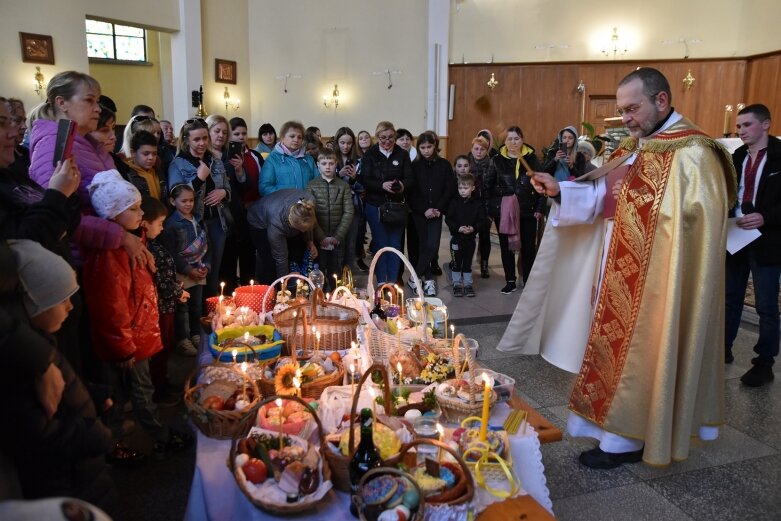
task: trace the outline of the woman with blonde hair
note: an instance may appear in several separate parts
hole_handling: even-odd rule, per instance
[[[264,284],[269,284],[278,278],[290,273],[291,260],[298,263],[303,257],[304,251],[308,250],[312,259],[317,258],[317,249],[313,241],[313,231],[316,221],[314,196],[310,192],[294,189],[282,189],[260,199],[248,209],[247,218],[250,228],[250,233],[258,253],[256,270],[257,280]]]
[[[377,144],[371,146],[361,160],[361,180],[365,189],[365,208],[366,218],[371,230],[373,247],[377,250],[389,246],[400,249],[402,234],[406,224],[407,209],[400,210],[399,203],[405,203],[408,190],[413,186],[413,174],[409,153],[396,144],[396,129],[390,121],[381,121],[377,126],[375,134],[378,140]],[[383,255],[374,266],[378,284],[396,282],[401,260],[395,255]],[[396,212],[384,211],[392,209],[396,208]]]
[[[233,219],[227,206],[231,196],[231,187],[222,161],[213,154],[211,145],[209,124],[204,119],[195,118],[186,121],[180,132],[179,151],[168,170],[168,187],[182,183],[191,185],[196,193],[194,212],[202,216],[207,230],[209,251],[212,259],[212,266],[208,275],[204,296],[207,297],[216,295],[219,287],[219,272],[227,234]]]

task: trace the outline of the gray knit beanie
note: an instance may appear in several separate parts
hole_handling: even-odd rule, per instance
[[[73,295],[79,288],[74,270],[62,257],[46,249],[38,243],[30,240],[12,240],[8,243],[16,258],[18,269],[18,277],[24,290],[23,301],[26,310],[30,317],[35,317],[62,302]]]

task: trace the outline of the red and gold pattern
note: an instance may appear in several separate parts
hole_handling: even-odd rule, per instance
[[[671,165],[677,146],[651,151],[640,150],[622,185],[599,298],[583,363],[570,399],[570,409],[600,426],[604,422],[619,384],[641,303],[661,205],[671,170]],[[665,133],[652,141],[658,142],[697,139],[705,135],[695,130],[687,129],[682,131]],[[631,139],[623,148],[616,152],[615,157],[633,152],[635,141]]]

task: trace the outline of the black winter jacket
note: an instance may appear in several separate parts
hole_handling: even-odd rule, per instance
[[[506,152],[506,148],[502,147],[500,153],[492,158],[485,180],[485,188],[489,202],[489,212],[492,217],[498,217],[501,206],[501,200],[503,196],[515,194],[519,201],[521,217],[532,217],[535,212],[544,212],[546,205],[545,198],[537,193],[534,189],[523,165],[518,165],[518,177],[515,176],[517,159],[509,157]],[[532,147],[524,143],[521,151],[525,160],[533,170],[540,171],[541,167]]]
[[[413,187],[414,181],[411,162],[407,151],[396,145],[388,158],[379,150],[379,144],[373,144],[362,158],[360,180],[366,191],[365,202],[370,205],[380,207],[385,201],[394,201],[399,202],[403,201]],[[384,190],[382,186],[383,182],[397,180],[403,182],[404,188],[402,193],[392,194]]]
[[[414,179],[414,186],[409,192],[408,201],[413,212],[422,214],[430,208],[435,208],[445,215],[451,199],[456,190],[456,181],[454,172],[450,164],[446,159],[439,157],[432,159],[425,159],[419,156],[412,164]]]
[[[447,213],[445,221],[453,238],[470,238],[474,239],[476,233],[482,233],[489,228],[490,222],[486,214],[483,202],[473,195],[465,199],[457,195],[451,200]],[[469,234],[464,234],[457,232],[461,226],[471,226],[475,229],[475,233]]]

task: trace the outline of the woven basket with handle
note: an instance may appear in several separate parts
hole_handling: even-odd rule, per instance
[[[459,423],[464,419],[468,417],[481,415],[482,406],[482,401],[475,400],[475,367],[471,349],[465,350],[469,372],[469,388],[468,390],[469,398],[466,402],[457,397],[450,397],[437,392],[436,397],[445,420],[451,423]],[[465,338],[463,334],[457,334],[452,346],[452,352],[454,357],[456,373],[456,379],[444,382],[450,384],[457,388],[462,379],[463,372],[461,366],[460,354],[461,350],[459,348],[461,343]],[[490,406],[492,407],[496,401],[496,393],[491,389],[490,396]]]

